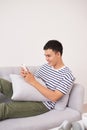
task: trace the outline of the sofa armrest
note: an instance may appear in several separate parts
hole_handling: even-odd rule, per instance
[[[81,113],[82,113],[83,106],[84,98],[84,87],[81,85],[77,83],[75,83],[71,91],[69,99],[68,106],[69,107],[78,111]]]

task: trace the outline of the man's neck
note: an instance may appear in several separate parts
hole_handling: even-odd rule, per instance
[[[59,69],[60,69],[65,66],[64,64],[62,65],[53,67],[53,68],[58,70]]]
[[[54,66],[52,67],[55,69],[60,69],[65,66],[62,60],[59,60],[61,61],[57,61],[59,62]]]

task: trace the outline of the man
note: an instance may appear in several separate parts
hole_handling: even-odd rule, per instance
[[[22,67],[21,70],[20,75],[24,78],[25,82],[26,82],[32,85],[32,87],[34,87],[43,95],[51,101],[37,102],[25,102],[11,101],[7,103],[1,103],[0,106],[0,120],[2,120],[8,118],[26,117],[38,115],[54,109],[56,102],[57,101],[64,95],[70,92],[71,89],[74,81],[75,79],[68,67],[65,66],[62,59],[63,47],[61,43],[59,41],[55,40],[49,40],[45,45],[43,49],[44,49],[44,51],[47,63],[41,66],[39,70],[34,75],[28,71],[29,72],[25,71]],[[12,96],[12,83],[9,82],[5,80],[1,79],[0,82],[0,91],[7,96],[10,97]],[[35,78],[35,76],[42,79],[45,83],[46,87],[45,87],[38,82]]]

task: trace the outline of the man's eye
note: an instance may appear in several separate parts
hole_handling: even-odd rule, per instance
[[[50,55],[46,56],[49,57],[50,57]]]

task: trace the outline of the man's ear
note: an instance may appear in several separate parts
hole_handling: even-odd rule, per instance
[[[60,52],[59,51],[54,53],[57,54],[55,55],[61,56]]]

